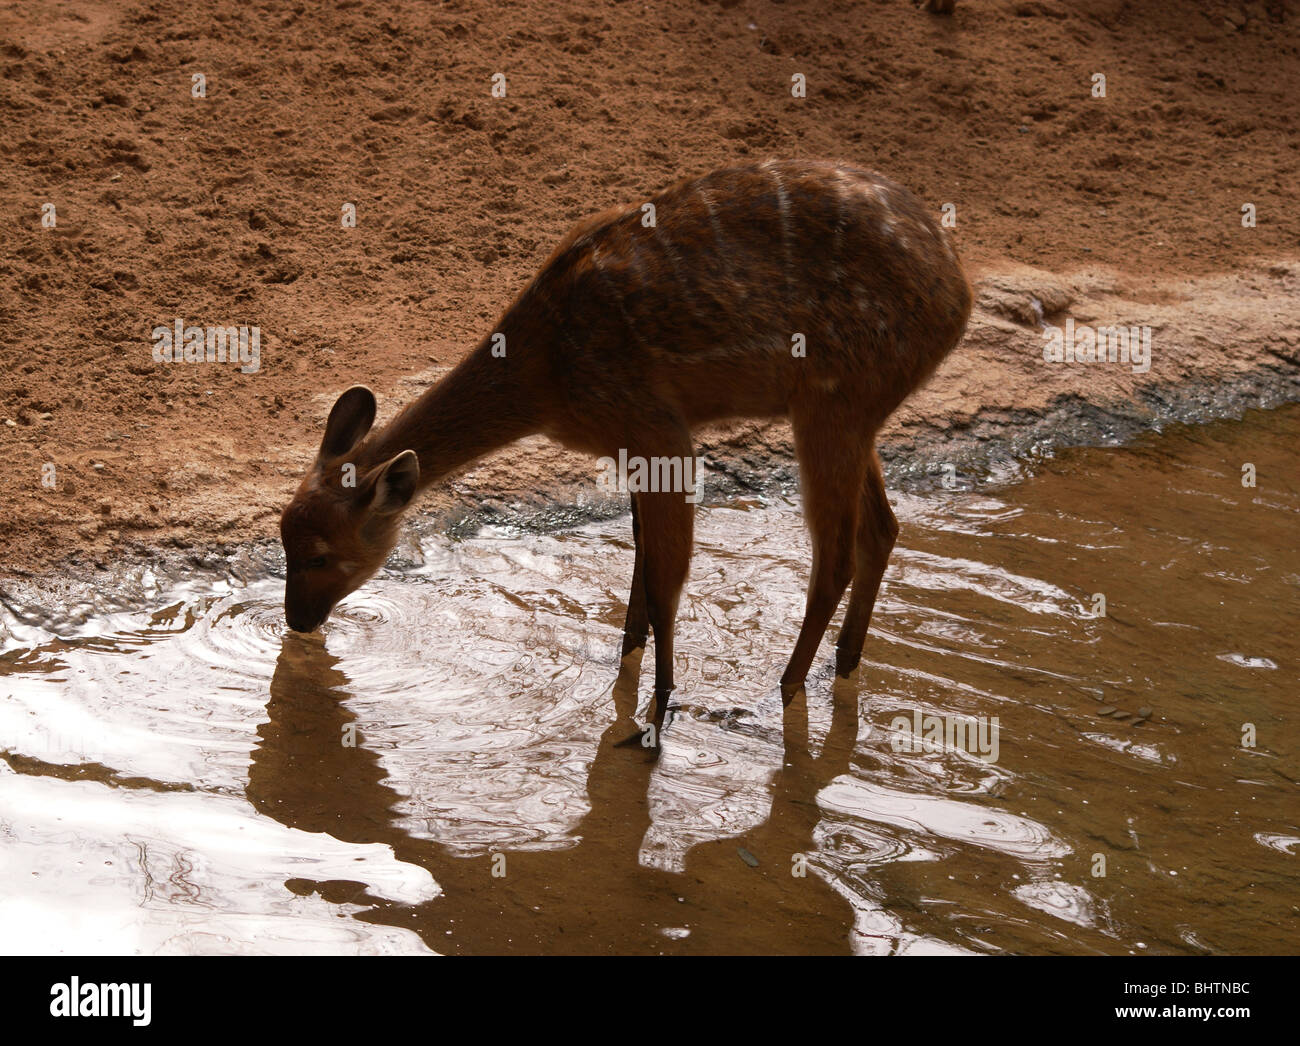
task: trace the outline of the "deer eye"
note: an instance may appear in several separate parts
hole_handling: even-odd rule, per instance
[[[308,569],[320,569],[326,566],[326,557],[322,556],[318,556],[308,560],[304,566]]]

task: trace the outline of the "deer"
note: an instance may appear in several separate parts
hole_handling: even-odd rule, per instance
[[[779,686],[785,705],[802,689],[824,635],[851,581],[852,588],[836,645],[835,673],[848,677],[860,662],[876,598],[900,529],[889,503],[875,438],[886,420],[960,342],[971,310],[972,292],[948,235],[913,194],[878,173],[829,161],[767,160],[678,181],[647,201],[604,210],[572,228],[478,346],[436,383],[375,432],[376,397],[365,385],[346,389],[329,412],[317,457],[282,514],[279,528],[286,558],[285,616],[290,630],[310,633],[325,623],[334,606],[380,570],[397,543],[400,520],[420,492],[484,456],[536,433],[593,457],[685,460],[692,457],[694,429],[738,418],[789,419],[812,558],[804,618]],[[674,624],[692,553],[695,500],[691,490],[633,491],[630,501],[635,553],[622,644],[624,660],[654,640],[654,723],[661,725],[674,687]]]

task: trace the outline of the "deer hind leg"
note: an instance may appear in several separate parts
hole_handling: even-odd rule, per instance
[[[856,668],[860,660],[868,628],[880,585],[899,530],[898,523],[888,503],[881,464],[873,448],[869,456],[865,478],[862,488],[857,527],[855,555],[855,570],[849,603],[837,643],[837,674],[847,676]]]
[[[625,657],[646,645],[650,628],[644,578],[644,554],[637,495],[633,494],[630,499],[635,550],[634,567],[625,623],[621,656]]]
[[[796,417],[793,426],[800,471],[805,517],[812,538],[813,562],[804,620],[792,655],[781,680],[781,692],[787,705],[803,684],[821,640],[853,574],[854,542],[865,463],[865,450],[855,444],[850,426],[834,424],[832,412],[820,413],[810,411],[806,421]]]

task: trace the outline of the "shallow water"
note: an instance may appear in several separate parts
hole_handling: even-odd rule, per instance
[[[8,602],[0,617],[0,946],[6,952],[491,952],[1226,953],[1300,951],[1300,766],[1296,743],[1300,489],[1294,462],[1300,407],[1037,462],[1020,483],[894,495],[903,530],[878,603],[862,666],[850,680],[834,678],[829,637],[803,697],[783,712],[776,685],[801,619],[809,556],[795,499],[736,500],[704,509],[678,627],[678,702],[658,756],[619,745],[646,709],[653,659],[619,670],[618,646],[632,555],[629,517],[552,535],[485,532],[466,540],[433,539],[347,601],[319,636],[286,634],[279,582],[250,561],[180,583],[141,572],[135,604],[109,611],[92,591]],[[957,738],[936,750],[907,751],[900,720],[983,724],[987,759]],[[1243,462],[1257,466],[1258,487],[1241,486]]]

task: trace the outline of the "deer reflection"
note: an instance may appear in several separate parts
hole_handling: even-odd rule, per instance
[[[805,878],[792,874],[796,854],[809,853],[820,814],[815,799],[821,787],[847,769],[857,730],[856,694],[838,694],[831,728],[818,758],[811,758],[802,697],[785,709],[786,757],[775,779],[771,817],[764,825],[744,835],[699,845],[688,854],[684,876],[642,865],[638,854],[651,822],[647,792],[656,761],[643,750],[621,746],[637,704],[638,655],[625,659],[612,689],[616,715],[600,741],[586,781],[591,808],[571,833],[581,844],[564,850],[506,852],[504,877],[493,877],[493,856],[454,857],[435,842],[413,838],[400,828],[395,810],[404,797],[395,789],[347,705],[349,679],[318,636],[285,636],[249,773],[248,797],[259,811],[292,828],[324,832],[346,842],[389,844],[398,859],[425,868],[442,888],[442,896],[414,907],[367,894],[363,884],[307,884],[331,901],[343,893],[351,903],[370,906],[358,918],[415,931],[435,952],[472,954],[847,952],[851,906],[812,870]],[[688,937],[673,940],[662,932],[669,927],[689,927]],[[757,868],[738,857],[738,846],[759,857]]]

